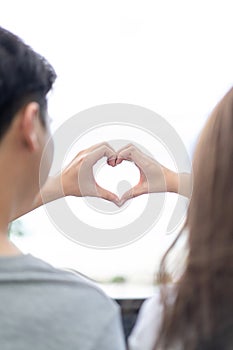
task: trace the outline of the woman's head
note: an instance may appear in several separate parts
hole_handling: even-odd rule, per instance
[[[233,87],[224,97],[216,107],[210,117],[200,137],[195,153],[193,165],[193,191],[189,206],[186,224],[189,234],[189,252],[186,269],[177,287],[177,297],[175,303],[172,307],[165,306],[164,320],[159,341],[163,349],[170,349],[178,343],[181,349],[197,350],[202,349],[229,349],[233,347],[233,223]],[[165,258],[160,268],[164,269]]]
[[[233,273],[230,258],[233,254],[233,87],[224,97],[216,107],[212,113],[200,137],[194,157],[193,168],[193,173],[194,186],[188,212],[186,225],[189,231],[189,266],[197,267],[201,267],[202,271],[206,268],[206,273],[210,275],[213,269],[219,269],[224,263],[225,269]]]

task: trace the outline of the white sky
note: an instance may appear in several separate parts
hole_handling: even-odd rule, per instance
[[[54,120],[53,127],[54,131],[67,119],[78,112],[96,105],[121,102],[139,105],[151,109],[169,121],[180,135],[191,155],[198,133],[211,110],[233,83],[233,53],[232,38],[233,28],[231,0],[161,1],[134,0],[64,1],[44,1],[8,0],[0,2],[0,24],[18,35],[50,61],[58,74],[57,82],[50,100],[49,111]],[[124,274],[132,278],[151,276],[163,252],[172,239],[163,235],[168,220],[164,219],[157,228],[135,243],[123,248],[107,251],[98,251],[77,245],[62,237],[53,226],[42,208],[24,217],[26,228],[36,233],[19,244],[24,249],[58,266],[69,266],[95,277],[106,277],[118,274]],[[90,145],[96,141],[92,136],[89,141]],[[176,200],[174,196],[169,195],[171,202]],[[77,198],[77,206],[82,204]]]

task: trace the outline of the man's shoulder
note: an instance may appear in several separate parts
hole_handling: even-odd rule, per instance
[[[63,269],[54,267],[49,263],[29,254],[7,258],[0,258],[0,281],[3,286],[4,282],[8,285],[10,280],[12,286],[14,284],[19,288],[27,288],[27,293],[30,293],[30,289],[44,291],[43,296],[45,299],[49,299],[55,292],[56,300],[63,301],[66,297],[67,303],[76,303],[93,306],[93,307],[97,305],[100,310],[101,306],[103,310],[109,310],[109,312],[116,312],[117,306],[96,284],[96,283],[78,272],[70,269]]]
[[[39,258],[30,255],[30,263],[28,266],[35,270],[35,272],[42,273],[40,274],[45,274],[51,278],[66,280],[67,282],[76,283],[83,285],[88,288],[94,288],[100,292],[100,293],[104,294],[104,293],[101,289],[97,287],[95,281],[76,270],[72,268],[67,267],[61,268],[63,267],[56,267],[49,263]]]
[[[91,306],[98,305],[98,309],[103,311],[107,309],[111,313],[118,312],[118,305],[104,293],[104,291],[92,280],[79,272],[69,268],[57,268],[46,262],[38,258],[31,256],[29,261],[31,261],[30,266],[39,279],[50,284],[56,291],[57,296],[60,294],[64,295],[65,294],[69,295],[71,299],[76,299],[79,303],[81,299],[82,300],[88,300],[88,304]]]
[[[79,348],[84,349],[92,349],[96,348],[103,349],[124,349],[124,344],[119,309],[118,305],[112,300],[92,281],[78,273],[65,269],[59,269],[54,267],[48,263],[35,257],[29,255],[27,256],[9,259],[0,259],[0,283],[2,287],[0,290],[0,298],[2,302],[0,305],[0,313],[5,313],[7,304],[7,315],[14,315],[11,319],[15,328],[21,327],[21,319],[30,320],[34,320],[35,328],[31,329],[32,322],[26,323],[30,329],[27,333],[34,332],[35,335],[38,328],[38,324],[49,332],[54,343],[58,344],[69,343],[71,349]],[[19,333],[24,335],[26,325],[23,323]],[[47,344],[50,338],[42,340]],[[0,335],[1,337],[1,319],[0,321]],[[4,323],[4,318],[2,318],[2,323]],[[61,348],[60,344],[57,349]]]

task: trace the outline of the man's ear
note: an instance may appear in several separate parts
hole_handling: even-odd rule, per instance
[[[40,108],[38,103],[34,102],[31,102],[25,106],[21,112],[20,122],[20,126],[23,143],[26,148],[30,151],[36,151],[39,147],[39,141],[38,136],[39,138],[38,132],[39,132],[38,128],[39,122],[38,124],[39,118]]]

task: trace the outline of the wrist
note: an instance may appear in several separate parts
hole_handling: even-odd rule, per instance
[[[178,186],[178,192],[179,194],[188,198],[192,197],[191,196],[192,190],[192,175],[188,173],[179,173],[178,175],[179,179]]]
[[[49,177],[46,183],[40,192],[43,202],[47,203],[63,197],[65,196],[62,184],[62,180],[60,174],[58,175],[53,177]]]
[[[65,169],[60,175],[60,183],[62,188],[63,194],[63,196],[71,196],[82,197],[82,195],[80,189],[78,178],[78,174],[77,176],[70,174],[70,172]]]
[[[165,175],[166,187],[166,191],[169,192],[178,193],[179,183],[179,174],[166,168],[165,169]]]

